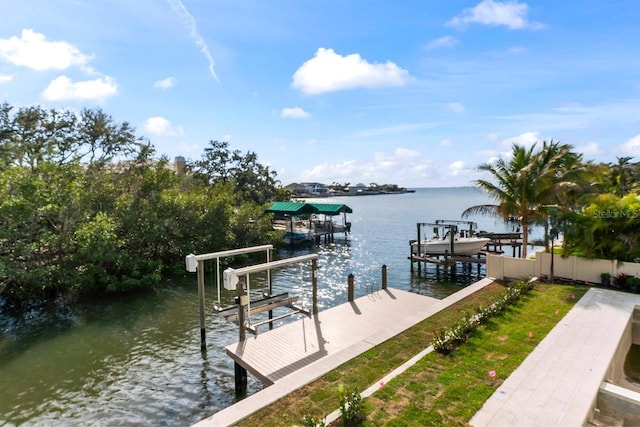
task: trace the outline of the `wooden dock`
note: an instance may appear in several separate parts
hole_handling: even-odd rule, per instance
[[[234,360],[266,385],[270,385],[301,368],[342,351],[362,341],[369,342],[373,346],[391,337],[408,326],[398,329],[398,325],[405,325],[424,318],[423,313],[440,300],[396,289],[386,289],[357,299],[352,302],[325,310],[312,317],[306,317],[226,347],[226,352]]]
[[[413,262],[425,262],[433,264],[440,265],[449,266],[459,262],[461,263],[465,263],[486,264],[486,258],[480,257],[482,255],[486,255],[486,251],[481,251],[476,254],[472,255],[457,255],[444,257],[424,255],[424,256],[412,254],[409,259]]]
[[[492,283],[491,279],[485,278],[441,300],[391,288],[358,298],[352,303],[347,303],[322,311],[316,316],[291,323],[229,346],[225,349],[229,355],[252,372],[259,372],[263,380],[274,384],[197,423],[196,427],[213,427],[234,425],[258,410],[273,403],[295,390],[311,382],[346,362]],[[425,342],[425,348],[430,344]]]

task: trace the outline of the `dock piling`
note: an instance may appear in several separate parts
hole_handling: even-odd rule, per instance
[[[348,301],[353,303],[354,299],[354,276],[351,272],[348,277]]]
[[[200,326],[201,346],[201,351],[206,351],[206,343],[205,320],[205,300],[204,269],[204,261],[198,259],[197,268],[198,287],[199,307],[199,322]]]
[[[238,314],[239,336],[240,343],[246,339],[245,322],[245,304],[246,306],[248,297],[245,292],[244,288],[245,284],[245,276],[240,276],[237,285],[237,294]],[[241,396],[247,393],[247,372],[245,368],[234,361],[235,387],[236,396]]]
[[[382,289],[387,289],[387,267],[388,266],[384,265],[382,267]]]
[[[313,259],[312,262],[312,311],[313,315],[318,315],[318,307],[317,284],[317,259]]]

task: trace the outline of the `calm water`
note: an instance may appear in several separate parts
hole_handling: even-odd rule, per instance
[[[201,353],[196,278],[194,274],[183,283],[168,283],[166,288],[154,294],[95,304],[70,310],[63,307],[50,312],[33,311],[16,318],[0,312],[0,423],[28,425],[109,425],[126,424],[187,425],[200,420],[235,402],[233,364],[223,348],[237,341],[237,327],[209,314],[207,318],[207,351]],[[469,206],[491,202],[486,196],[470,188],[421,189],[409,194],[335,198],[318,201],[348,204],[355,212],[348,217],[352,224],[352,233],[346,243],[341,237],[334,244],[311,249],[319,255],[319,305],[321,310],[346,301],[347,276],[354,273],[357,297],[380,288],[381,265],[387,264],[389,286],[441,298],[484,276],[484,269],[459,269],[455,277],[444,278],[442,271],[431,267],[419,275],[410,271],[408,242],[417,237],[416,222],[432,222],[438,219],[459,219],[462,211]],[[303,304],[310,304],[309,268],[296,266],[274,272],[275,291],[290,291],[301,296]],[[486,217],[475,217],[480,229],[491,231],[511,231],[510,226]],[[265,277],[251,275],[250,287],[256,295],[264,289]],[[207,278],[207,306],[217,298],[211,274]],[[277,257],[288,257],[309,253],[308,249],[282,251]],[[249,394],[262,389],[261,383],[249,376]],[[228,304],[233,296],[223,291],[221,303]]]

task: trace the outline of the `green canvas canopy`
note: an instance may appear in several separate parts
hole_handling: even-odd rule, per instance
[[[353,213],[352,209],[348,206],[343,204],[328,204],[312,203],[310,204],[316,208],[318,213],[329,215],[337,215],[341,213]]]
[[[337,215],[341,213],[353,213],[352,209],[348,206],[343,204],[330,204],[314,203],[292,202],[272,202],[272,204],[264,211],[273,213],[277,215],[289,215],[294,216],[299,215],[316,213],[330,215]]]
[[[299,202],[272,202],[271,206],[264,211],[273,213],[277,215],[289,215],[294,216],[298,215],[307,214],[318,213],[318,209],[311,204]]]

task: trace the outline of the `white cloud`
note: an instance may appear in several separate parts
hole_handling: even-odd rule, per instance
[[[82,53],[78,48],[73,45],[63,41],[48,41],[45,36],[30,29],[23,29],[20,37],[13,36],[7,39],[0,39],[0,58],[14,65],[21,66],[41,71],[49,69],[63,70],[73,66],[79,66],[87,71],[91,71],[87,64],[91,59],[91,57]]]
[[[148,132],[155,135],[169,136],[173,136],[182,134],[183,132],[181,127],[174,127],[168,119],[158,116],[154,117],[151,117],[146,120],[143,126],[144,129]]]
[[[307,141],[307,142],[309,145],[313,145],[312,146],[317,144],[317,140],[316,138],[312,138]]]
[[[0,74],[0,83],[6,83],[11,82],[14,76],[12,75]]]
[[[200,147],[196,144],[188,143],[184,141],[182,141],[177,144],[176,149],[177,153],[188,154],[199,154],[200,150]]]
[[[441,48],[452,47],[458,44],[458,39],[453,36],[445,36],[433,40],[428,43],[425,47],[426,50],[432,50]]]
[[[311,117],[311,114],[303,110],[302,108],[298,107],[293,107],[289,108],[286,108],[282,109],[280,114],[282,118],[288,118],[305,119]]]
[[[578,146],[575,147],[575,151],[579,152],[586,156],[598,156],[604,153],[603,152],[603,151],[596,142],[593,142]]]
[[[479,158],[496,159],[498,158],[500,154],[497,150],[493,149],[487,149],[483,150],[480,150],[475,152],[476,157]]]
[[[529,22],[527,19],[528,5],[517,1],[513,1],[503,2],[491,0],[484,0],[472,8],[465,8],[461,14],[453,18],[447,22],[447,26],[459,27],[463,27],[467,24],[472,23],[478,23],[486,25],[505,26],[510,29],[524,29],[528,28],[535,29],[540,29],[545,27],[542,23]]]
[[[455,161],[448,165],[449,172],[451,176],[459,176],[466,173],[470,172],[470,168],[466,162],[462,161]]]
[[[541,140],[538,132],[528,132],[521,134],[514,137],[507,138],[502,141],[502,146],[510,148],[514,144],[521,145],[519,146],[529,147]]]
[[[419,151],[400,147],[395,150],[395,157],[400,159],[404,159],[420,157],[422,155]]]
[[[173,77],[168,77],[166,78],[155,82],[153,86],[155,88],[164,89],[168,89],[174,86],[176,81],[177,80]]]
[[[629,155],[636,156],[640,155],[640,134],[639,134],[622,144],[620,148],[623,153]]]
[[[448,110],[454,113],[459,114],[464,112],[465,110],[464,106],[460,103],[456,102],[450,102],[452,103],[448,103],[447,106]]]
[[[232,140],[232,134],[226,133],[222,135],[222,141],[229,142],[233,141]]]
[[[372,64],[363,59],[359,54],[354,54],[343,56],[335,53],[333,49],[319,48],[313,58],[308,60],[294,73],[292,87],[298,89],[307,94],[316,94],[347,89],[366,88],[397,87],[407,84],[410,80],[409,72],[399,67],[394,63],[389,61],[383,64],[377,63]]]
[[[513,46],[507,49],[507,53],[511,55],[519,55],[524,53],[527,52],[527,49],[523,47],[517,46]]]
[[[303,171],[299,178],[304,181],[331,182],[350,182],[354,184],[360,182],[367,184],[373,182],[380,184],[391,183],[402,185],[408,185],[402,183],[409,183],[424,182],[424,179],[437,179],[437,169],[431,161],[424,159],[421,152],[414,150],[400,147],[390,154],[378,152],[374,153],[371,157],[357,160],[349,160],[333,163],[325,162]]]
[[[118,91],[116,83],[111,77],[104,77],[93,80],[73,82],[66,76],[60,76],[51,82],[44,91],[42,95],[44,99],[52,101],[72,100],[73,99],[88,100],[92,99],[99,100],[115,95]]]
[[[425,129],[432,128],[438,125],[438,123],[432,123],[428,122],[426,123],[416,123],[402,124],[398,125],[379,128],[369,129],[360,131],[353,135],[354,138],[366,138],[379,136],[384,135],[392,134],[410,132]]]
[[[215,62],[213,57],[210,52],[209,48],[205,41],[198,32],[195,20],[193,16],[189,12],[184,5],[181,0],[168,0],[174,10],[180,15],[189,31],[192,38],[209,64],[209,70],[213,77],[220,83],[220,81],[215,71]]]
[[[455,145],[453,141],[449,139],[445,139],[439,142],[440,146],[447,147],[451,147]]]

